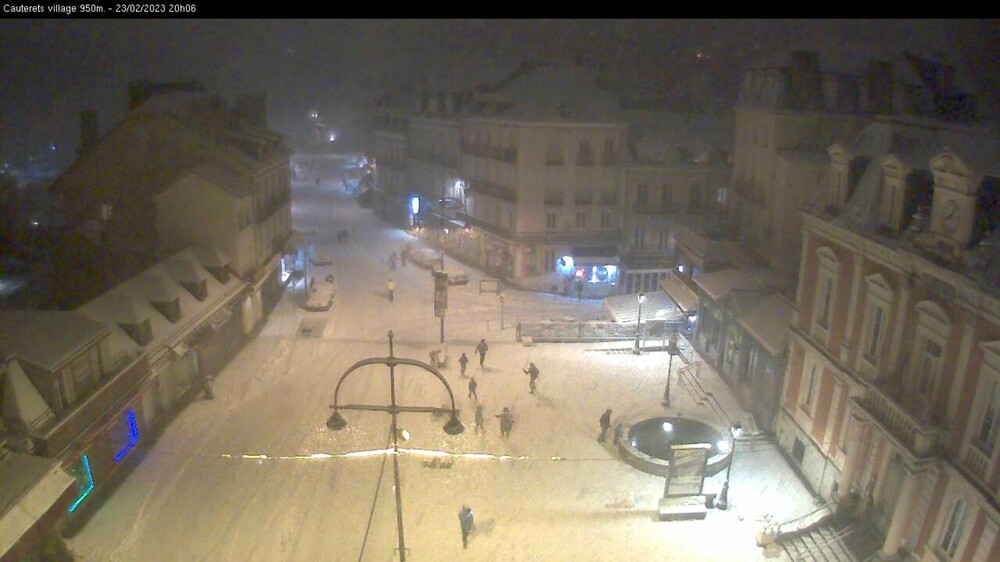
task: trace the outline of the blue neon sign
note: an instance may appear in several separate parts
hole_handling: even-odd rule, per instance
[[[129,408],[126,412],[129,425],[129,440],[125,447],[115,455],[115,463],[119,462],[130,452],[137,442],[139,436],[135,414],[133,409]]]

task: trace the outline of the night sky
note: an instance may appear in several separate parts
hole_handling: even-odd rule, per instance
[[[708,65],[727,96],[731,95],[743,65],[791,47],[818,47],[840,43],[909,45],[928,53],[947,51],[968,59],[972,73],[994,96],[1000,81],[996,72],[1000,38],[996,20],[541,20],[156,20],[16,19],[0,21],[0,74],[3,83],[0,105],[0,158],[17,165],[30,155],[63,166],[73,160],[78,142],[80,109],[97,108],[102,133],[123,116],[127,107],[127,85],[130,80],[200,80],[208,90],[230,101],[240,93],[265,92],[271,126],[288,135],[303,124],[309,109],[317,109],[332,126],[348,121],[373,88],[410,81],[424,70],[434,72],[457,63],[515,63],[529,57],[583,58],[629,70],[657,87],[668,88],[696,64]],[[696,52],[708,53],[712,59],[695,61]]]

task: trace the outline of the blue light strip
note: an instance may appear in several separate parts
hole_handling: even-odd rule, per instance
[[[94,489],[94,482],[90,466],[89,458],[86,454],[81,457],[81,463],[83,467],[84,474],[83,475],[86,481],[86,486],[75,501],[68,507],[67,512],[71,513],[76,510],[79,505],[87,498]]]
[[[129,424],[129,441],[123,449],[116,454],[115,459],[115,463],[119,462],[130,452],[137,442],[139,435],[134,410],[130,408],[127,409],[127,413]]]

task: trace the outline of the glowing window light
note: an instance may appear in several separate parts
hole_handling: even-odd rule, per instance
[[[66,513],[71,513],[76,510],[79,506],[90,494],[94,489],[94,482],[90,466],[88,455],[83,455],[80,460],[83,470],[84,483],[77,482],[80,494],[68,508]]]
[[[420,201],[418,196],[412,196],[410,200],[411,214],[415,215],[419,214],[420,206]]]
[[[120,462],[133,448],[137,442],[139,435],[134,410],[130,408],[127,411],[127,417],[129,424],[129,440],[123,449],[116,454],[114,458],[115,462]]]

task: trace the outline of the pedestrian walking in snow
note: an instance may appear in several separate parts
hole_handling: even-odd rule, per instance
[[[539,375],[539,370],[536,365],[531,361],[528,368],[523,370],[523,372],[529,375],[529,388],[531,394],[535,394],[536,387],[536,383]]]
[[[623,435],[623,424],[619,423],[615,425],[613,440],[613,445],[617,445],[621,439]]]
[[[495,416],[500,419],[500,428],[502,437],[508,437],[514,420],[512,415],[508,407],[504,407],[502,413]]]
[[[460,376],[465,377],[466,370],[469,359],[463,351],[458,361],[460,365]]]
[[[474,518],[473,511],[468,506],[463,504],[463,505],[459,513],[459,517],[462,534],[463,548],[467,548],[468,538],[472,531],[474,523]]]
[[[470,380],[468,385],[469,387],[469,399],[474,397],[478,402],[478,396],[476,390],[478,385],[474,376]]]
[[[482,337],[475,350],[480,356],[480,367],[482,368],[484,365],[485,358],[488,348],[485,338]]]
[[[578,301],[581,300],[583,289],[584,287],[583,282],[580,278],[575,281],[575,288],[577,295]]]
[[[485,433],[484,426],[484,422],[483,405],[477,405],[475,413],[475,433],[477,434],[481,432]]]
[[[407,251],[404,247],[403,252],[402,250],[400,254],[401,260],[401,264],[404,268],[406,266],[407,260],[409,256]]]
[[[392,271],[396,270],[396,252],[394,251],[390,254],[389,259],[390,270],[392,270]]]
[[[606,409],[600,418],[600,422],[601,432],[597,440],[599,442],[604,442],[608,431],[610,427],[610,421],[612,413],[612,409]]]
[[[203,391],[205,399],[214,399],[214,395],[212,383],[213,377],[209,376],[205,376],[203,383]]]
[[[387,284],[388,295],[390,302],[394,302],[394,296],[395,284],[391,278],[389,278]]]

